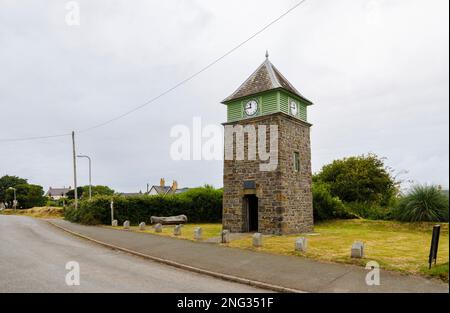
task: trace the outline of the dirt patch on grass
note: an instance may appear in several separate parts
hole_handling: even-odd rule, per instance
[[[0,211],[0,214],[9,215],[21,215],[34,217],[39,218],[63,218],[63,208],[57,207],[32,207],[34,208],[26,209],[15,210],[11,209],[6,209],[2,211]]]

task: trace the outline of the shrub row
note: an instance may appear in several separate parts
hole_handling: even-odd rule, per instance
[[[161,196],[150,196],[146,195],[130,197],[116,196],[96,196],[91,200],[86,199],[80,201],[78,210],[74,210],[73,206],[66,207],[64,214],[65,218],[70,221],[86,224],[111,224],[110,207],[110,200],[114,199],[115,217],[121,224],[127,219],[133,224],[137,224],[143,221],[149,224],[151,216],[166,216],[186,214],[189,222],[220,222],[222,217],[222,205],[223,191],[208,187],[194,188],[182,194]],[[413,188],[411,192],[399,200],[397,205],[390,207],[384,207],[368,203],[357,202],[345,203],[331,193],[328,184],[315,182],[312,187],[314,216],[315,221],[334,219],[361,218],[378,220],[423,221],[437,221],[446,222],[449,218],[448,196],[443,195],[437,187],[429,186],[420,186]]]
[[[99,224],[111,224],[111,218],[110,201],[114,200],[114,217],[120,224],[129,219],[131,224],[137,224],[143,222],[150,223],[150,216],[168,216],[184,214],[188,217],[188,222],[220,222],[222,215],[222,199],[223,193],[221,189],[205,188],[194,188],[180,194],[160,196],[150,196],[146,195],[129,197],[117,196],[95,196],[90,200],[86,199],[79,202],[78,210],[75,210],[73,206],[67,208],[64,213],[65,219],[74,222],[92,225]]]

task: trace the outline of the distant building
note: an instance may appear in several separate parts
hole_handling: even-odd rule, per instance
[[[142,191],[141,191],[137,193],[119,193],[120,196],[128,197],[135,196],[139,196],[143,195]]]
[[[188,190],[190,189],[188,188],[178,188],[178,184],[175,180],[173,181],[171,186],[166,186],[165,184],[165,180],[166,179],[162,178],[160,180],[160,184],[151,186],[147,193],[149,195],[158,195],[177,194],[182,193]]]
[[[64,187],[60,188],[55,188],[49,187],[49,189],[46,194],[46,196],[54,200],[57,200],[66,196],[67,193],[71,190],[72,190],[70,186],[67,188]]]

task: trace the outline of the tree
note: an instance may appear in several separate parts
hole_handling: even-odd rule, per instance
[[[74,199],[75,197],[74,193],[74,189],[71,189],[73,190],[69,190],[66,194],[66,197],[69,199]],[[77,197],[80,199],[82,197],[84,189],[82,188],[84,187],[77,187]]]
[[[92,186],[92,196],[103,195],[110,196],[114,195],[114,190],[110,188],[107,186],[99,185],[95,185],[97,186]],[[82,187],[83,191],[82,193],[85,197],[89,195],[89,186],[84,186]]]
[[[18,186],[19,185],[27,184],[27,180],[16,176],[12,176],[6,175],[0,178],[0,202],[6,202],[6,195],[8,188],[14,187],[12,188],[14,188]]]
[[[18,203],[18,208],[26,209],[38,206],[43,206],[46,202],[44,195],[44,191],[42,186],[30,184],[21,184],[15,186],[16,192],[16,196]],[[14,199],[14,191],[9,189],[8,189],[6,193],[6,201],[11,203]]]
[[[333,161],[332,163],[324,166],[320,172],[313,176],[313,181],[327,184],[332,195],[337,197],[345,202],[357,202],[381,205],[389,205],[391,201],[398,192],[397,183],[383,163],[383,160],[373,153],[367,155],[355,156]]]

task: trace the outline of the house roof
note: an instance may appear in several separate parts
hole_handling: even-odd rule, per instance
[[[163,195],[171,193],[175,193],[175,194],[182,193],[188,190],[190,188],[185,187],[176,189],[175,192],[173,192],[172,187],[170,186],[165,186],[163,187],[158,185],[154,185],[150,188],[149,192],[148,192],[149,194],[150,190],[155,189],[158,194],[162,194]]]
[[[120,193],[119,195],[126,197],[133,196],[137,196],[142,195],[142,192],[137,192],[139,193]]]
[[[166,186],[154,185],[149,189],[152,190],[150,189],[155,189],[158,194],[164,194],[168,193],[172,189],[171,186]]]
[[[266,54],[266,59],[244,82],[236,91],[222,101],[222,103],[225,103],[251,95],[274,89],[283,89],[301,98],[310,104],[312,104],[312,102],[303,96],[278,70],[268,59],[268,54]]]
[[[187,187],[183,187],[185,188],[180,188],[175,191],[175,194],[183,193],[184,192],[190,189]]]
[[[46,194],[48,196],[64,196],[65,194],[71,190],[71,188],[54,188],[50,187]]]

